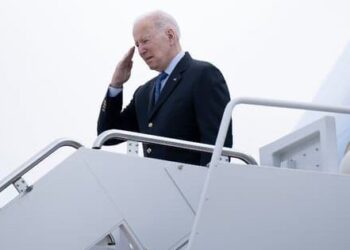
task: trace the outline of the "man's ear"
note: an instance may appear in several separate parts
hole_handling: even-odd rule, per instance
[[[170,41],[174,41],[176,37],[176,35],[173,29],[168,29],[166,32],[166,34],[168,38]]]

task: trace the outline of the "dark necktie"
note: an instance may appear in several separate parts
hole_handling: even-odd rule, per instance
[[[154,94],[155,100],[155,104],[158,100],[161,92],[161,85],[162,81],[169,75],[165,72],[163,72],[159,74],[156,80],[155,85],[155,96]]]

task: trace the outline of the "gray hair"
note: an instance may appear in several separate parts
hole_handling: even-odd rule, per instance
[[[181,34],[180,31],[179,27],[174,17],[173,17],[169,14],[165,12],[160,10],[156,10],[156,11],[149,12],[141,16],[135,20],[134,24],[144,19],[149,18],[153,19],[155,26],[160,30],[164,30],[168,28],[173,28],[179,40]]]

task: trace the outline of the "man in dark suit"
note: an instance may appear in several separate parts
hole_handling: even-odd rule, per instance
[[[182,51],[179,39],[180,33],[176,21],[169,15],[161,11],[156,11],[143,16],[134,23],[133,35],[138,52],[150,69],[160,72],[158,76],[150,80],[136,90],[130,103],[122,110],[123,95],[122,90],[123,85],[130,77],[132,66],[132,59],[135,47],[131,48],[117,66],[106,96],[102,104],[98,122],[98,133],[111,129],[120,129],[209,144],[214,144],[216,139],[224,108],[230,99],[229,92],[224,77],[216,67],[209,63],[192,59],[189,53]],[[144,156],[199,165],[206,165],[210,160],[210,154],[157,145],[144,145]],[[232,132],[231,125],[224,146],[232,147]]]

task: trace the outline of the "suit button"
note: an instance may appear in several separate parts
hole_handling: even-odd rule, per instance
[[[148,125],[149,128],[152,128],[153,127],[153,123],[151,121]]]
[[[146,152],[149,154],[153,151],[152,150],[151,148],[147,148]]]

